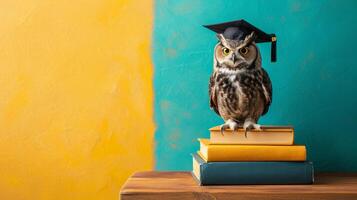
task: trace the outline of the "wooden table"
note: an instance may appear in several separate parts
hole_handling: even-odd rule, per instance
[[[192,178],[190,172],[166,172],[149,171],[145,172],[138,172],[131,176],[123,186],[120,193],[121,200],[186,200],[190,199],[201,200],[231,200],[283,200],[287,199],[292,200],[301,200],[305,199],[312,200],[329,200],[333,199],[350,200],[357,200],[357,174],[323,174],[315,176],[315,183],[312,185],[259,185],[213,186],[199,186],[196,181]]]

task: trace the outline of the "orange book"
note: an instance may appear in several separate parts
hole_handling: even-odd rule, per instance
[[[199,139],[200,143],[200,148],[199,152],[200,156],[207,162],[214,161],[306,161],[306,147],[303,145],[249,145],[225,144],[219,144],[211,143],[209,139]]]

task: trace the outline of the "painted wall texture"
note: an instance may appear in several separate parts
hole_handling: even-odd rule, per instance
[[[23,199],[118,199],[120,186],[130,174],[137,170],[145,170],[153,168],[153,135],[154,131],[153,114],[152,66],[150,56],[152,17],[152,1],[87,0],[65,1],[32,0],[26,1],[2,0],[0,4],[0,164],[0,199],[18,200]]]
[[[197,137],[209,137],[207,129],[223,122],[208,107],[208,81],[212,68],[212,53],[216,41],[215,34],[200,25],[234,20],[243,18],[269,33],[276,33],[278,37],[278,63],[269,62],[270,44],[259,44],[263,57],[263,65],[269,73],[273,82],[274,96],[270,112],[259,121],[265,124],[293,124],[296,129],[296,142],[308,145],[309,159],[314,161],[317,171],[357,171],[356,151],[357,97],[356,90],[357,67],[354,48],[357,44],[355,37],[357,30],[357,2],[352,0],[341,1],[333,0],[310,1],[298,0],[247,1],[189,0],[172,1],[166,0],[146,1],[124,0],[95,0],[57,1],[35,0],[22,1],[4,0],[0,4],[0,199],[117,199],[120,187],[131,173],[138,170],[191,170],[191,153],[198,149]]]
[[[190,153],[197,151],[199,147],[196,138],[209,136],[207,129],[222,122],[208,106],[208,81],[212,68],[213,48],[217,41],[214,33],[202,27],[203,24],[211,24],[243,18],[269,33],[276,33],[278,38],[278,62],[274,64],[270,63],[270,44],[259,44],[263,58],[263,65],[270,75],[273,83],[273,103],[269,113],[259,121],[265,124],[293,124],[296,129],[296,142],[307,145],[309,159],[315,162],[316,171],[357,171],[356,153],[357,97],[357,71],[356,52],[357,40],[355,36],[357,31],[357,1],[348,0],[344,1],[330,0],[313,1],[295,0],[277,0],[267,1],[263,0],[247,1],[225,0],[226,1],[202,0],[193,1],[189,0],[173,1],[157,0],[155,6],[153,53],[155,69],[154,81],[155,93],[155,118],[157,129],[155,136],[156,142],[156,169],[175,170],[191,170],[191,160]]]

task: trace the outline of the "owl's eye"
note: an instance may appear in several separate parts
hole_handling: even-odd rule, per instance
[[[249,52],[249,49],[246,47],[242,47],[244,48],[239,49],[240,54],[245,55]]]
[[[226,56],[230,53],[230,50],[228,48],[224,47],[222,49],[223,54]]]

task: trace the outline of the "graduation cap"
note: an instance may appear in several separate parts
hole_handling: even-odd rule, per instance
[[[242,19],[240,20],[234,21],[217,24],[209,25],[205,25],[203,26],[217,33],[222,34],[226,39],[239,40],[244,40],[246,36],[254,32],[256,37],[254,41],[257,43],[271,42],[271,60],[272,62],[276,62],[277,55],[276,50],[276,44],[277,40],[275,34],[268,34],[262,31],[256,27]]]

